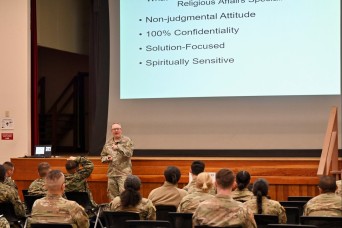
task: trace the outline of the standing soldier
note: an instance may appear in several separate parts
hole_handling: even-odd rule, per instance
[[[108,178],[108,185],[107,190],[109,199],[112,200],[121,193],[124,189],[124,182],[127,176],[132,173],[132,169],[131,158],[133,154],[133,143],[130,138],[122,135],[122,131],[121,124],[115,123],[111,126],[111,130],[113,137],[109,140],[105,144],[101,153],[101,161],[104,163],[108,163],[108,170],[107,174]]]

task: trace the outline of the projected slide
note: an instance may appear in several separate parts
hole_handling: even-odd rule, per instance
[[[340,93],[340,0],[183,0],[120,0],[120,99],[204,97],[253,96],[305,95],[332,95]]]

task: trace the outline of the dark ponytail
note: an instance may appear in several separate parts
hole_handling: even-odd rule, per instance
[[[140,179],[136,176],[132,175],[129,175],[126,179],[124,185],[125,189],[120,195],[121,206],[123,207],[127,207],[131,206],[133,207],[139,204],[142,198],[142,197],[139,191],[140,189],[141,183]]]
[[[257,200],[257,206],[258,214],[262,214],[262,200],[263,196],[267,196],[268,192],[268,184],[266,180],[264,179],[257,179],[253,185],[253,194],[257,197],[256,202]]]
[[[257,195],[257,212],[258,210],[257,214],[262,214],[262,195],[261,191],[258,191],[256,197]]]
[[[249,173],[250,172],[244,171],[239,171],[236,176],[236,180],[238,189],[241,190],[242,190],[247,187],[250,182],[251,177]]]

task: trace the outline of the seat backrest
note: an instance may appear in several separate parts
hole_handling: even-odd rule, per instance
[[[127,220],[125,226],[121,227],[132,228],[171,228],[171,225],[169,221],[153,220]]]
[[[31,228],[44,228],[48,227],[49,228],[72,228],[72,225],[71,224],[61,223],[31,223]]]
[[[287,224],[298,224],[300,223],[299,219],[300,215],[299,212],[299,208],[297,207],[284,207],[286,212],[287,220]]]
[[[140,218],[139,213],[134,212],[116,211],[103,211],[103,216],[106,224],[106,228],[123,228],[125,225],[125,221],[128,220],[139,220]]]
[[[284,207],[298,207],[299,209],[299,214],[302,215],[303,215],[303,209],[304,205],[308,202],[304,201],[280,201],[279,203]]]
[[[306,201],[306,202],[313,198],[313,196],[288,196],[288,201]]]
[[[169,220],[173,228],[192,228],[192,213],[185,213],[173,212],[169,212]]]
[[[44,196],[32,195],[24,195],[24,201],[27,209],[27,213],[29,213],[30,214],[32,210],[32,207],[35,201],[38,199],[42,198]]]
[[[167,213],[172,212],[176,212],[177,210],[177,208],[175,206],[171,205],[158,205],[154,206],[156,207],[156,219],[159,220],[164,220],[169,221],[169,214]]]
[[[317,227],[312,225],[308,225],[292,224],[271,224],[267,225],[267,228],[317,228]]]
[[[92,204],[90,200],[89,196],[87,192],[65,192],[65,194],[68,200],[71,200],[76,202],[80,205],[86,209],[84,210],[88,210],[92,209]]]
[[[18,223],[19,221],[19,219],[17,218],[15,213],[13,204],[10,202],[1,202],[0,205],[0,215],[3,215],[7,220],[10,224]]]
[[[277,224],[279,223],[278,216],[276,215],[270,215],[258,214],[254,214],[254,218],[258,228],[266,228],[268,224]]]
[[[314,225],[318,227],[319,228],[341,228],[342,226],[342,217],[337,217],[319,216],[301,216],[300,219],[301,224],[308,225]]]

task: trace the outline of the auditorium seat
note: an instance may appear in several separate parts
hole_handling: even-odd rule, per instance
[[[319,228],[341,228],[342,226],[342,217],[338,217],[320,216],[301,216],[300,219],[301,224],[308,225],[314,225],[318,227]]]
[[[173,228],[192,228],[192,213],[187,213],[173,212],[169,212],[169,220]]]

